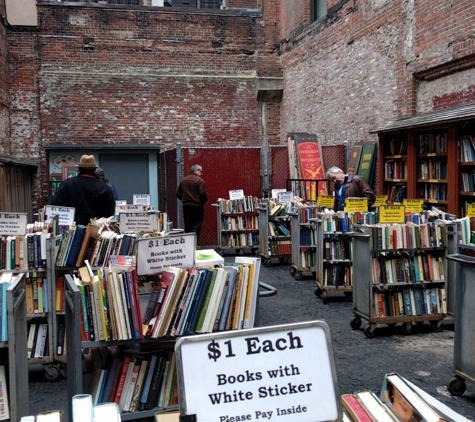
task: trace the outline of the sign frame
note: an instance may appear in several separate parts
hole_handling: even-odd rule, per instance
[[[319,422],[342,419],[342,411],[336,369],[329,327],[325,321],[316,320],[298,323],[181,337],[175,342],[175,352],[177,369],[180,415],[194,415],[199,422],[223,422],[236,415],[244,415],[239,420],[259,421],[266,418],[261,414],[257,420],[258,412],[273,409],[273,415],[278,415],[281,422]],[[261,384],[267,384],[270,390],[277,383],[289,384],[302,382],[304,379],[313,383],[301,384],[307,386],[309,390],[303,388],[294,394],[282,395],[273,398],[249,397],[250,391],[244,393],[247,401],[220,404],[214,412],[210,412],[210,406],[206,401],[214,401],[207,393],[208,384],[214,383],[212,387],[215,391],[227,390],[232,396],[234,390],[258,390],[261,395]],[[299,338],[302,350],[279,349],[276,353],[251,353],[251,357],[244,357],[248,362],[243,365],[235,355],[229,352],[233,342],[246,341],[249,349],[249,342],[264,338],[264,343],[259,343],[260,347],[274,340],[282,345],[286,336],[293,336],[294,332],[305,340]],[[251,374],[261,370],[264,375],[270,375],[265,365],[277,368],[281,366],[285,352],[286,367],[293,358],[298,372],[286,379],[282,378],[253,380],[239,381],[241,374]],[[233,362],[224,362],[208,357],[209,364],[203,365],[203,352],[211,351],[209,344],[220,340],[225,345],[222,349]],[[237,382],[219,386],[212,376],[211,364],[215,366],[214,371],[226,371],[223,375],[218,375],[218,380],[235,378]],[[278,408],[289,410],[289,400],[295,402],[293,408],[300,407],[302,411],[281,415]],[[310,375],[307,367],[300,371],[300,365],[313,365]],[[308,356],[308,362],[302,362],[304,354]],[[231,349],[237,353],[242,350],[238,347]],[[263,354],[274,356],[263,359]],[[307,350],[302,349],[304,344],[308,346]],[[276,335],[283,338],[274,339]],[[314,364],[320,362],[320,367]],[[289,359],[291,353],[295,355]],[[300,398],[297,393],[302,393]]]
[[[75,207],[69,207],[53,205],[45,205],[45,221],[48,221],[57,215],[59,216],[58,225],[66,225],[72,227],[75,220]]]
[[[229,199],[232,200],[239,200],[244,198],[244,190],[242,189],[237,189],[235,190],[230,190],[229,193]]]
[[[27,213],[15,212],[0,212],[0,236],[25,236],[27,231],[27,221],[28,217]],[[6,227],[10,225],[12,227]]]

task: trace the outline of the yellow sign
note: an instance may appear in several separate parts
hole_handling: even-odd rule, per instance
[[[405,205],[384,205],[379,207],[379,223],[405,223]]]
[[[375,201],[373,205],[374,207],[382,205],[386,205],[388,199],[388,195],[376,195],[375,197]]]
[[[467,217],[475,217],[475,203],[469,203],[467,207],[466,216]]]
[[[424,201],[425,200],[419,199],[404,199],[403,202],[406,208],[406,211],[413,213],[418,213],[422,212],[422,208]]]
[[[345,204],[344,211],[347,212],[367,212],[368,210],[368,202],[367,198],[346,198],[345,200]]]
[[[335,197],[330,195],[319,195],[317,199],[317,204],[318,206],[327,207],[333,208],[335,204]]]

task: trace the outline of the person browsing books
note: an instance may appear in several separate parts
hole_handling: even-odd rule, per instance
[[[62,206],[75,208],[75,220],[77,224],[88,225],[92,218],[109,217],[115,214],[115,200],[112,191],[108,185],[96,178],[95,173],[97,166],[93,155],[83,155],[77,165],[79,173],[77,176],[63,180],[51,199],[50,205]]]
[[[206,185],[202,177],[202,167],[198,164],[194,164],[191,168],[190,174],[183,178],[176,190],[176,197],[183,203],[183,211],[185,230],[186,233],[194,232],[198,241],[204,216],[204,204],[208,201]]]
[[[369,185],[363,177],[358,175],[349,175],[344,173],[343,170],[333,165],[327,172],[327,179],[328,179],[335,184],[335,195],[336,209],[343,212],[345,204],[345,199],[350,197],[363,198],[367,198],[368,202],[368,210],[372,206],[375,201],[375,196],[373,191]]]
[[[112,190],[114,197],[115,200],[119,200],[118,194],[116,189],[114,185],[110,182],[108,178],[106,178],[104,169],[100,168],[102,167],[97,167],[95,171],[95,177],[107,184]]]

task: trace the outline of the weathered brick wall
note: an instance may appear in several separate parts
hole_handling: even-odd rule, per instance
[[[287,133],[300,131],[320,134],[326,143],[340,143],[344,140],[369,140],[377,137],[369,131],[395,119],[438,108],[447,107],[475,100],[474,77],[475,72],[474,55],[473,17],[475,13],[475,2],[467,0],[448,2],[441,0],[423,0],[398,2],[385,0],[347,0],[327,2],[329,9],[327,17],[320,23],[309,25],[302,24],[305,20],[306,0],[282,3],[281,17],[292,19],[282,25],[280,34],[285,83],[281,117],[281,138]]]
[[[6,30],[4,24],[0,22],[0,155],[4,155],[9,154],[10,150],[9,145],[9,106],[8,83],[8,60],[7,43]],[[5,9],[4,0],[0,0],[0,12],[3,17],[5,14]]]

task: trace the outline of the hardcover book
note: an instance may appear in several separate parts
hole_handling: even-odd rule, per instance
[[[365,178],[365,179],[371,187],[373,183],[373,176],[376,158],[376,144],[372,142],[368,143],[365,143],[362,150],[360,162],[356,174],[361,176]]]
[[[350,155],[347,168],[347,173],[350,175],[354,175],[357,171],[359,166],[361,154],[363,147],[364,143],[362,142],[356,142],[352,147],[350,151]]]

